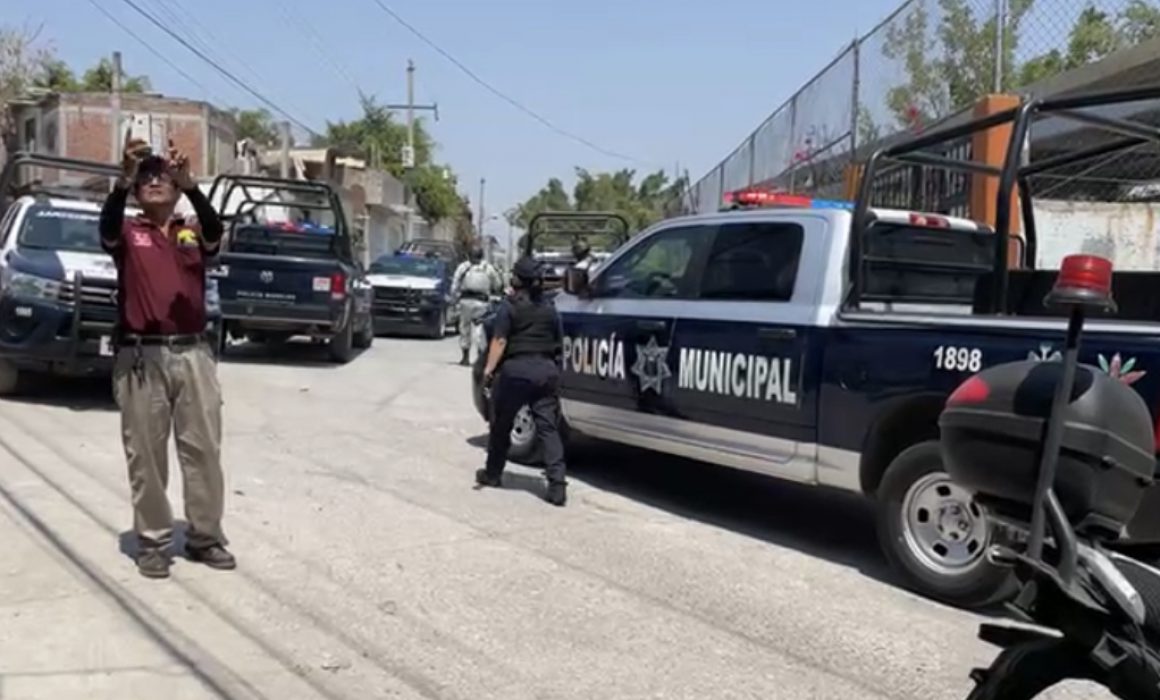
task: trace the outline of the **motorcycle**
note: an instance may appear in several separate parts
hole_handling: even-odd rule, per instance
[[[1113,310],[1111,263],[1099,257],[1077,255],[1066,257],[1046,303],[1069,313],[1063,361],[1021,361],[994,366],[968,378],[950,396],[940,417],[940,442],[947,471],[954,480],[972,493],[991,521],[1013,535],[1005,544],[992,546],[986,554],[993,563],[1012,567],[1022,589],[1008,607],[1014,618],[1054,632],[988,623],[980,625],[979,638],[1003,649],[988,668],[971,671],[976,685],[967,700],[1028,700],[1069,679],[1097,682],[1121,699],[1160,699],[1160,547],[1118,542],[1155,475],[1155,431],[1145,400],[1134,390],[1103,371],[1077,362],[1085,316],[1089,311]]]

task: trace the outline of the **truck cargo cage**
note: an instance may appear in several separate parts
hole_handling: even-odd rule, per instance
[[[251,175],[223,174],[214,179],[207,197],[230,228],[230,235],[225,247],[232,248],[236,242],[258,247],[251,251],[265,254],[292,253],[292,249],[299,245],[306,251],[311,251],[321,245],[346,262],[351,262],[352,239],[339,195],[330,184],[318,181],[286,179]],[[268,208],[278,208],[302,213],[304,220],[297,222],[258,222],[257,211]],[[309,220],[311,212],[324,212],[332,218],[332,226],[321,225]],[[329,234],[323,243],[317,240],[324,233]],[[284,247],[277,239],[283,239]]]
[[[1138,112],[1160,110],[1160,84],[1141,88],[1109,90],[1056,97],[1026,99],[1016,107],[958,125],[943,128],[873,152],[861,172],[850,243],[849,290],[844,307],[857,309],[860,302],[875,300],[883,283],[870,278],[882,262],[871,253],[866,234],[874,220],[873,201],[877,181],[902,168],[939,168],[964,178],[997,178],[994,231],[984,231],[989,250],[989,271],[969,264],[962,269],[964,276],[976,276],[972,301],[977,312],[995,314],[1012,313],[1008,300],[1012,277],[1036,279],[1038,272],[1034,270],[1039,245],[1033,206],[1035,177],[1074,167],[1094,167],[1146,145],[1160,145],[1160,128],[1138,120],[1097,113],[1099,107],[1126,112],[1132,103],[1152,103]],[[1053,117],[1102,135],[1104,140],[1038,159],[1031,158],[1030,132],[1033,126]],[[1011,128],[1004,163],[999,167],[968,158],[956,158],[947,153],[962,154],[965,149],[956,146],[996,126]],[[1015,194],[1017,198],[1025,243],[1017,254],[1026,270],[1009,270],[1009,246],[1013,238],[1011,224]],[[956,298],[961,296],[967,282],[965,277],[958,282]],[[1020,278],[1020,288],[1030,283]]]
[[[121,174],[121,168],[107,163],[88,161],[43,154],[20,151],[13,154],[0,172],[0,209],[6,208],[13,201],[23,196],[51,197],[99,203],[103,202],[111,190],[110,183]],[[21,177],[31,169],[35,175],[39,169],[59,174],[55,181],[46,182],[41,178],[23,181]],[[89,176],[84,178],[59,177],[60,173],[77,173]]]

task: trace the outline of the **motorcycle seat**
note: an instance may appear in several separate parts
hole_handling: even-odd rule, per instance
[[[1113,564],[1140,595],[1145,609],[1145,619],[1143,625],[1146,635],[1151,639],[1160,641],[1160,570],[1149,565],[1113,552],[1108,555]]]

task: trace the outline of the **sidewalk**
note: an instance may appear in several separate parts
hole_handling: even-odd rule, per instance
[[[103,588],[100,576],[84,572],[85,563],[68,560],[73,554],[34,513],[21,512],[22,505],[0,492],[0,539],[5,545],[5,554],[0,564],[0,699],[23,700],[58,698],[143,698],[158,695],[160,690],[171,700],[214,697],[192,672],[147,633]]]
[[[154,581],[141,578],[104,529],[93,526],[92,518],[36,474],[44,464],[30,467],[11,451],[0,448],[0,542],[4,542],[5,555],[0,561],[0,700],[131,700],[162,697],[166,700],[181,700],[327,697],[289,669],[281,667],[250,640],[223,630],[219,620],[174,580]],[[184,575],[195,580],[219,573],[194,570]]]

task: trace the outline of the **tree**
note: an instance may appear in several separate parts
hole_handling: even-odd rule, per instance
[[[887,104],[900,126],[907,127],[928,123],[970,106],[977,97],[991,91],[994,85],[995,47],[997,24],[994,14],[980,21],[967,0],[938,0],[941,18],[932,40],[930,30],[930,18],[925,3],[916,3],[900,25],[890,25],[882,53],[888,58],[902,61],[907,77],[906,83],[894,87],[887,93]],[[1020,25],[1036,0],[1010,0],[1003,28],[1002,58],[1004,67],[1014,65]],[[1015,81],[1009,71],[1004,71],[1003,89],[1010,88]]]
[[[44,61],[40,73],[36,78],[34,82],[35,87],[55,92],[75,92],[80,90],[80,84],[77,80],[74,72],[63,60],[53,58]]]
[[[272,147],[280,143],[279,131],[269,111],[263,108],[245,110],[234,108],[232,112],[237,124],[237,138],[242,139],[249,139],[259,146]]]
[[[1019,68],[1019,84],[1028,85],[1055,75],[1102,59],[1117,51],[1160,36],[1160,8],[1140,0],[1132,0],[1117,15],[1113,16],[1089,4],[1079,15],[1069,34],[1065,50],[1053,49],[1026,62]]]
[[[110,59],[103,56],[96,65],[86,70],[81,79],[79,89],[85,92],[111,92],[113,87],[113,66]],[[128,93],[141,93],[148,92],[151,88],[149,77],[142,75],[137,76],[123,76],[121,84],[122,91]]]
[[[535,214],[547,211],[611,211],[624,216],[633,232],[643,229],[664,217],[667,204],[682,194],[688,186],[684,176],[672,182],[664,171],[656,171],[645,176],[638,184],[634,184],[636,172],[628,168],[613,172],[592,173],[582,168],[576,168],[576,181],[570,198],[560,178],[552,178],[537,192],[507,215],[510,224],[526,229]]]
[[[3,156],[14,135],[14,126],[7,106],[9,102],[25,94],[36,82],[46,64],[54,59],[53,51],[38,42],[40,29],[0,27],[0,156]]]
[[[456,180],[450,169],[433,162],[434,142],[426,131],[421,120],[417,120],[414,126],[415,167],[408,171],[403,165],[403,154],[407,141],[407,126],[395,120],[393,113],[370,96],[362,95],[360,99],[363,113],[359,119],[328,124],[326,134],[313,140],[315,147],[333,146],[359,150],[372,166],[381,167],[407,183],[414,194],[416,205],[423,217],[432,222],[462,215],[462,200],[456,190]]]

